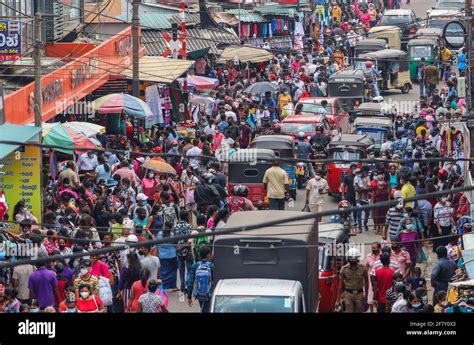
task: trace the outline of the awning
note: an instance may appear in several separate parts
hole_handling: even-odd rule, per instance
[[[9,141],[20,142],[25,144],[32,140],[40,133],[42,129],[38,127],[30,126],[24,126],[5,123],[6,124],[0,125],[0,140],[5,141]],[[0,143],[0,159],[7,157],[11,153],[18,149],[21,145],[16,145],[6,144]],[[37,140],[35,141],[40,141],[38,137]]]
[[[139,59],[139,68],[140,70],[139,77],[141,81],[169,84],[184,74],[194,63],[194,61],[166,58],[159,56],[145,56]],[[133,77],[132,69],[127,69],[122,74],[129,78]]]
[[[248,62],[255,63],[268,61],[275,57],[271,52],[264,49],[257,48],[245,46],[231,46],[224,49],[219,59],[217,59],[217,63],[226,63],[227,61],[231,61],[237,58],[239,60],[242,62]]]

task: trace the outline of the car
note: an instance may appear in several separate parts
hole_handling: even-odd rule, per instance
[[[313,136],[316,132],[316,127],[319,125],[323,126],[325,135],[332,136],[332,127],[328,120],[326,116],[322,115],[290,115],[281,122],[279,127],[281,134],[285,134],[291,136],[296,140],[298,140],[298,133],[303,132],[305,135],[305,137],[309,137]]]
[[[410,39],[414,38],[417,31],[421,26],[422,18],[416,16],[413,10],[407,9],[395,9],[393,10],[385,10],[380,22],[379,25],[384,26],[399,26],[402,30],[402,46],[406,44]]]
[[[453,9],[463,10],[465,7],[465,1],[463,0],[438,0],[434,8],[435,9],[444,10]]]
[[[327,118],[330,124],[336,127],[339,131],[344,133],[348,131],[349,117],[348,112],[344,110],[340,101],[336,97],[331,98],[321,97],[310,97],[299,101],[294,108],[299,110],[297,114],[294,110],[292,115],[308,116],[318,114],[318,113],[322,107],[321,103],[324,99],[328,103],[326,108],[327,112]]]

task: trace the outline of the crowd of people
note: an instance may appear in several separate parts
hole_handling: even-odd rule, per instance
[[[278,122],[290,113],[287,106],[307,97],[326,97],[328,77],[346,67],[348,58],[352,58],[355,42],[362,39],[369,28],[376,25],[384,8],[399,8],[399,0],[348,5],[335,3],[329,6],[331,18],[321,33],[317,20],[314,26],[314,40],[308,40],[305,51],[295,54],[276,54],[271,61],[247,66],[240,64],[211,68],[209,76],[218,78],[220,86],[209,94],[214,107],[197,106],[191,110],[193,135],[182,136],[173,123],[168,126],[155,125],[148,129],[140,128],[140,140],[134,141],[132,121],[124,115],[120,133],[98,135],[104,149],[80,154],[76,160],[59,152],[59,175],[52,176],[50,167],[45,165],[43,220],[33,214],[25,200],[14,205],[13,219],[7,217],[8,204],[3,203],[4,228],[0,234],[4,250],[19,244],[37,245],[39,258],[60,255],[87,254],[46,262],[34,262],[0,269],[0,310],[4,312],[167,312],[169,291],[180,291],[192,307],[194,297],[199,301],[202,311],[208,311],[212,277],[212,232],[222,228],[232,212],[256,209],[248,199],[248,187],[237,186],[229,191],[227,181],[227,164],[225,158],[249,146],[252,139],[266,129],[278,131]],[[369,220],[373,219],[374,231],[381,236],[381,243],[374,243],[364,265],[359,264],[360,252],[348,255],[349,264],[343,268],[339,303],[344,300],[346,311],[363,311],[365,301],[380,312],[441,310],[445,299],[447,283],[454,274],[457,257],[455,237],[445,237],[457,232],[469,210],[464,194],[447,195],[438,199],[430,198],[396,206],[336,215],[332,221],[347,224],[353,236],[369,230]],[[466,115],[465,99],[458,97],[456,74],[450,70],[434,75],[431,66],[419,66],[420,98],[416,111],[396,116],[393,130],[387,137],[380,150],[369,151],[370,164],[354,164],[342,181],[342,209],[444,190],[463,185],[463,167],[454,162],[443,164],[429,159],[443,156],[441,127],[445,120]],[[288,196],[289,177],[276,160],[273,167],[267,170],[263,181],[272,210],[283,210]],[[310,212],[322,211],[328,188],[324,173],[316,168],[306,187],[306,203]],[[426,283],[417,264],[427,259],[424,250],[429,242],[440,259],[432,274],[431,281],[435,289],[434,308],[428,308]],[[260,95],[245,94],[244,88],[258,81],[270,81],[278,90]],[[175,171],[165,173],[142,166],[151,159],[168,163]],[[114,251],[114,246],[168,238],[168,243],[139,245]],[[314,140],[326,145],[330,138],[319,132]],[[306,145],[299,144],[298,155],[306,156],[310,151]],[[203,235],[192,239],[171,240],[176,235]],[[108,249],[104,255],[86,255],[95,249]],[[6,255],[5,260],[22,260],[28,257]],[[19,225],[19,234],[7,229],[12,224]],[[416,160],[399,164],[399,159]],[[365,279],[354,281],[355,275]],[[359,269],[364,275],[354,274]]]

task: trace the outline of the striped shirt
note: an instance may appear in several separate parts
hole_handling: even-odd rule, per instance
[[[393,207],[388,210],[386,217],[386,224],[389,228],[389,236],[391,241],[395,241],[399,238],[397,238],[398,231],[398,227],[404,215],[403,213],[403,209],[399,211],[396,207]]]

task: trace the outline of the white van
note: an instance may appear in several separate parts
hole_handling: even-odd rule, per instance
[[[281,313],[302,313],[306,312],[305,302],[302,284],[300,282],[292,280],[270,279],[223,279],[218,282],[213,292],[211,303],[210,312],[215,313],[258,313],[262,312]]]

